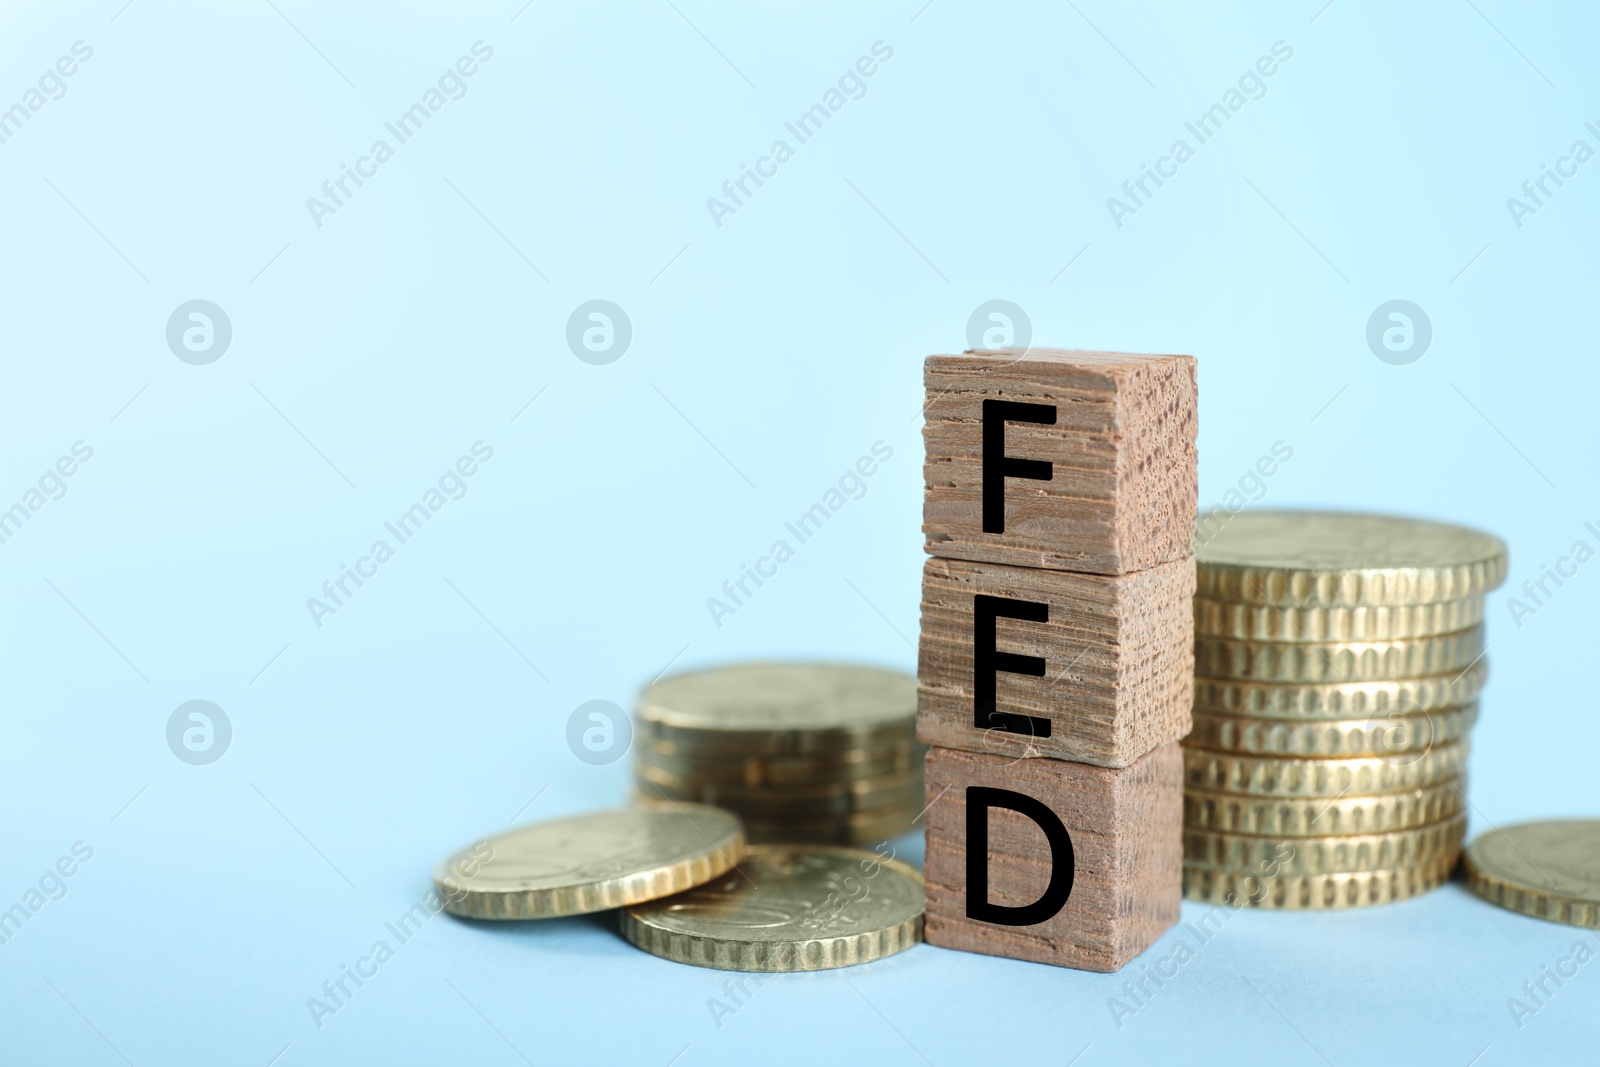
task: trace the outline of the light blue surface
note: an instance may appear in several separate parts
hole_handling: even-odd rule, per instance
[[[1400,906],[1333,915],[1240,914],[1119,1030],[1107,1001],[1186,935],[1175,930],[1122,976],[1100,976],[923,947],[866,968],[772,980],[718,1028],[708,1008],[727,976],[652,959],[588,918],[512,930],[433,919],[319,1028],[306,1005],[425,891],[434,861],[506,822],[622,803],[628,763],[588,766],[564,742],[568,713],[592,698],[622,702],[664,667],[760,656],[843,656],[913,669],[920,565],[920,359],[963,347],[968,314],[991,298],[1024,307],[1037,344],[1196,353],[1201,363],[1201,499],[1216,502],[1279,440],[1295,454],[1266,485],[1264,503],[1406,511],[1491,528],[1511,544],[1513,589],[1584,539],[1596,546],[1594,270],[1600,162],[1591,162],[1518,228],[1505,201],[1593,132],[1595,20],[1579,6],[1470,2],[1187,6],[928,4],[547,3],[344,5],[103,2],[9,5],[0,17],[0,106],[18,99],[79,40],[94,52],[0,149],[4,234],[0,508],[17,501],[79,440],[94,452],[0,549],[5,675],[0,906],[10,906],[79,840],[94,853],[0,950],[0,1060],[9,1063],[603,1063],[874,1062],[1142,1063],[1542,1063],[1591,1059],[1600,965],[1592,962],[1518,1029],[1506,1002],[1589,934],[1494,910],[1454,886]],[[1493,671],[1472,762],[1473,828],[1596,811],[1593,662],[1600,572],[1590,565],[1518,628],[1502,591],[1489,600]],[[705,603],[880,440],[894,458],[736,614],[714,625]],[[480,440],[494,456],[319,629],[305,605]],[[1119,230],[1105,204],[1281,40],[1294,54]],[[306,204],[480,40],[494,53],[319,229]],[[1425,308],[1434,338],[1420,362],[1389,366],[1366,347],[1367,317],[1391,298]],[[624,307],[634,334],[622,359],[591,366],[566,347],[567,317],[592,298]],[[221,761],[192,767],[168,751],[168,716],[196,698],[224,708],[234,735]],[[234,337],[219,362],[190,366],[166,346],[168,315],[195,298],[224,308]],[[805,145],[784,130],[880,40],[894,53]],[[718,228],[705,202],[783,137],[795,153]]]

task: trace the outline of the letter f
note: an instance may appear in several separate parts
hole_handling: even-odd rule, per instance
[[[1049,461],[1007,457],[1005,453],[1005,423],[1009,421],[1056,425],[1056,406],[989,399],[982,402],[982,532],[998,534],[1005,532],[1005,478],[1010,477],[1052,481],[1052,466]]]

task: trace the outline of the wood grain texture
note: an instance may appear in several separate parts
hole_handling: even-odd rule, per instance
[[[932,558],[924,566],[919,657],[918,740],[926,744],[1006,756],[1035,755],[1124,768],[1160,744],[1180,739],[1190,731],[1194,681],[1193,594],[1196,580],[1193,559],[1186,557],[1130,574],[1110,576]],[[996,648],[1006,652],[1044,659],[1043,677],[1001,671],[995,674],[996,711],[1049,720],[1048,738],[975,725],[975,599],[979,594],[1048,605],[1047,622],[1002,618],[996,621]]]
[[[926,941],[943,947],[1103,972],[1118,971],[1179,919],[1182,888],[1182,760],[1176,743],[1159,747],[1132,765],[1118,770],[1042,758],[1020,760],[939,748],[928,751],[925,781],[930,805],[926,819]],[[1052,918],[1031,927],[1002,926],[970,919],[967,914],[966,791],[973,785],[1016,791],[1042,802],[1061,819],[1072,839],[1076,875],[1066,904]],[[1030,819],[1002,808],[989,813],[989,901],[1017,908],[1037,900],[1048,885],[1050,853],[1043,833]]]
[[[1111,574],[1142,570],[1189,554],[1197,509],[1197,391],[1195,358],[1181,355],[1136,355],[1032,349],[1020,358],[1008,353],[929,356],[925,362],[925,484],[924,529],[927,552],[934,556]],[[1051,462],[1051,481],[1009,477],[1005,485],[1005,533],[984,533],[982,521],[982,403],[989,398],[1056,406],[1056,424],[1008,423],[1005,435],[1007,456]]]

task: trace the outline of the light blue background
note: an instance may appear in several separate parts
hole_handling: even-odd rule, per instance
[[[1519,1031],[1505,1002],[1588,934],[1495,910],[1454,885],[1407,904],[1338,915],[1241,914],[1119,1031],[1106,1000],[1182,935],[1114,978],[922,947],[867,968],[773,980],[719,1029],[706,1007],[727,976],[646,957],[591,918],[507,929],[435,919],[319,1030],[305,1004],[425,892],[439,856],[508,822],[623,803],[628,765],[586,766],[564,744],[567,714],[590,698],[622,702],[663,668],[758,656],[838,656],[914,668],[920,547],[920,359],[963,347],[968,314],[994,297],[1026,308],[1037,344],[1197,354],[1201,363],[1201,500],[1214,503],[1278,440],[1294,448],[1264,502],[1404,511],[1484,526],[1510,542],[1514,588],[1583,537],[1595,545],[1593,258],[1600,163],[1591,163],[1519,230],[1505,203],[1597,120],[1593,18],[1574,3],[1530,8],[1500,0],[1404,4],[1063,5],[641,2],[315,5],[296,0],[221,5],[102,2],[18,5],[0,14],[0,105],[9,105],[79,39],[94,56],[0,151],[4,227],[0,506],[10,506],[78,439],[95,455],[0,551],[5,676],[0,907],[17,900],[79,839],[95,855],[0,953],[0,1061],[91,1063],[675,1062],[1076,1063],[1530,1063],[1591,1057],[1600,965],[1592,963]],[[1591,566],[1518,629],[1500,592],[1489,600],[1493,671],[1472,762],[1473,828],[1595,811],[1594,619],[1600,576]],[[895,457],[748,605],[716,628],[704,603],[880,439]],[[345,608],[315,627],[304,604],[480,439],[495,457]],[[314,226],[305,203],[479,39],[494,58],[335,215]],[[1115,227],[1105,204],[1280,39],[1294,57],[1140,212]],[[881,39],[894,58],[735,215],[715,226],[704,204]],[[195,297],[221,304],[235,329],[230,351],[210,367],[180,363],[163,339],[171,310]],[[226,708],[235,737],[220,763],[181,764],[163,738],[173,708],[198,697]],[[619,362],[591,367],[565,347],[568,314],[593,297],[625,307],[635,336]],[[1424,307],[1435,337],[1420,363],[1380,363],[1363,340],[1371,310],[1396,297]]]

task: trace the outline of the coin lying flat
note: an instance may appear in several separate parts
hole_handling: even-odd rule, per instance
[[[757,752],[821,751],[850,748],[880,740],[901,740],[914,725],[917,702],[915,678],[900,672],[849,664],[751,663],[670,676],[647,687],[636,705],[641,727],[646,736],[688,743],[713,744],[719,737],[742,754]]]
[[[1184,793],[1184,823],[1186,827],[1283,838],[1384,833],[1421,827],[1452,817],[1462,810],[1466,784],[1464,777],[1449,779],[1432,786],[1385,794],[1347,796],[1340,798],[1267,798],[1189,789]]]
[[[1242,794],[1253,796],[1305,798],[1387,793],[1427,787],[1461,775],[1465,771],[1471,742],[1464,740],[1423,752],[1377,757],[1314,759],[1237,755],[1183,747],[1186,788]]]
[[[1363,835],[1280,838],[1185,828],[1183,832],[1184,864],[1193,867],[1246,872],[1273,871],[1286,876],[1365,872],[1418,867],[1447,853],[1452,861],[1459,853],[1466,826],[1465,814],[1415,829]]]
[[[1483,655],[1483,628],[1479,626],[1464,631],[1427,637],[1378,642],[1260,642],[1211,637],[1195,638],[1195,670],[1197,675],[1268,682],[1324,683],[1390,680],[1458,672],[1471,665]]]
[[[1454,853],[1439,855],[1416,867],[1387,869],[1380,871],[1274,877],[1234,871],[1220,871],[1186,865],[1183,870],[1183,892],[1186,899],[1236,907],[1247,906],[1269,910],[1327,910],[1367,906],[1402,901],[1437,888],[1448,879],[1458,858]]]
[[[1483,832],[1467,848],[1464,860],[1468,886],[1472,892],[1496,905],[1534,917],[1576,926],[1600,928],[1600,820],[1564,820],[1526,823]]]
[[[1465,599],[1422,604],[1364,607],[1285,607],[1261,604],[1245,604],[1198,597],[1194,598],[1195,634],[1258,641],[1383,641],[1431,636],[1468,629],[1483,621],[1485,603],[1482,595]]]
[[[1308,511],[1243,511],[1196,549],[1197,595],[1214,600],[1285,607],[1361,607],[1406,605],[1465,600],[1485,594],[1503,582],[1508,564],[1505,543],[1488,534],[1454,525],[1399,517]]]
[[[522,826],[461,849],[440,863],[432,876],[447,910],[457,915],[486,919],[536,919],[607,910],[678,893],[724,874],[745,855],[745,836],[738,816],[710,806],[681,803],[662,809],[621,809]]]
[[[1289,721],[1225,715],[1197,710],[1192,713],[1193,728],[1184,741],[1192,747],[1228,752],[1297,757],[1345,757],[1378,756],[1425,750],[1439,744],[1451,743],[1468,735],[1478,716],[1477,704],[1462,707],[1373,718],[1312,721]]]
[[[922,940],[924,889],[921,875],[906,864],[857,849],[810,846],[753,846],[737,869],[706,885],[671,898],[631,907],[622,914],[621,929],[627,940],[647,952],[676,962],[728,970],[784,972],[820,970],[867,962],[898,953]]]
[[[1229,714],[1288,719],[1352,719],[1440,709],[1468,704],[1477,698],[1488,678],[1487,662],[1481,658],[1462,671],[1433,676],[1361,682],[1309,683],[1285,683],[1203,678],[1195,678],[1195,709]]]

